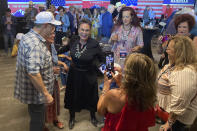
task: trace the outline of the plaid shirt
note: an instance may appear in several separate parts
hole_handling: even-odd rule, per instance
[[[45,103],[45,98],[42,93],[37,90],[33,85],[33,84],[28,76],[28,74],[35,74],[40,73],[45,86],[50,94],[52,94],[54,85],[54,81],[53,68],[51,53],[50,52],[47,48],[45,44],[45,39],[33,30],[30,30],[28,33],[23,36],[20,42],[18,49],[18,53],[16,67],[16,81],[14,94],[15,98],[19,99],[22,103],[27,104],[41,104]]]

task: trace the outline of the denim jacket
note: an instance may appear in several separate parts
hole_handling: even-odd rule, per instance
[[[69,19],[67,15],[65,13],[62,17],[61,21],[65,24],[57,26],[56,27],[56,31],[60,31],[67,32],[68,28],[70,25]],[[55,19],[60,21],[60,15],[58,15],[60,14],[56,15]]]

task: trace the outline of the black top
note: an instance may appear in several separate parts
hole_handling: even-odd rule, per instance
[[[71,41],[67,47],[62,47],[61,51],[70,49],[70,53],[72,58],[72,62],[69,69],[67,80],[67,87],[66,89],[64,103],[65,101],[65,108],[66,108],[75,112],[80,110],[83,109],[87,109],[91,111],[92,112],[96,112],[97,109],[98,95],[97,72],[97,64],[101,62],[104,62],[104,53],[102,53],[101,49],[98,42],[95,40],[90,38],[88,39],[86,44],[82,48],[79,39],[80,38],[74,39],[76,40],[71,39]]]
[[[81,45],[79,41],[81,39],[78,37],[72,37],[68,45],[66,46],[64,46],[58,50],[58,54],[64,53],[65,52],[69,50],[70,50],[70,54],[72,59],[72,63],[77,66],[92,66],[99,65],[96,63],[104,63],[105,61],[104,55],[98,42],[95,40],[91,38],[88,39],[86,45],[82,48],[81,49]],[[80,58],[76,57],[77,49],[77,47],[79,47],[79,52],[80,52],[86,48],[86,50],[82,52]]]

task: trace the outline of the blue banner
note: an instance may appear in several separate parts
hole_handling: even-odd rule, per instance
[[[164,4],[194,4],[195,2],[195,0],[164,0],[163,3]]]

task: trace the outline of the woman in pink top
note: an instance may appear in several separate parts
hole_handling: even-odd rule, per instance
[[[97,106],[98,114],[105,115],[106,119],[105,121],[105,125],[102,131],[148,131],[148,127],[154,126],[155,122],[155,113],[153,107],[156,100],[156,69],[153,61],[149,57],[142,54],[135,53],[128,56],[125,63],[124,71],[124,75],[122,76],[121,68],[115,67],[115,70],[119,72],[116,76],[112,75],[117,84],[121,88],[117,88],[109,90],[110,86],[112,80],[108,80],[105,76],[103,90],[99,99]]]
[[[112,51],[114,52],[115,63],[117,63],[121,65],[121,67],[123,67],[126,56],[130,54],[131,53],[140,51],[144,44],[143,41],[143,35],[142,30],[140,26],[140,21],[137,16],[137,15],[133,9],[134,8],[128,7],[124,7],[120,10],[119,17],[119,18],[116,25],[115,26],[113,31],[112,32],[111,39],[110,37],[109,43],[113,45]]]

